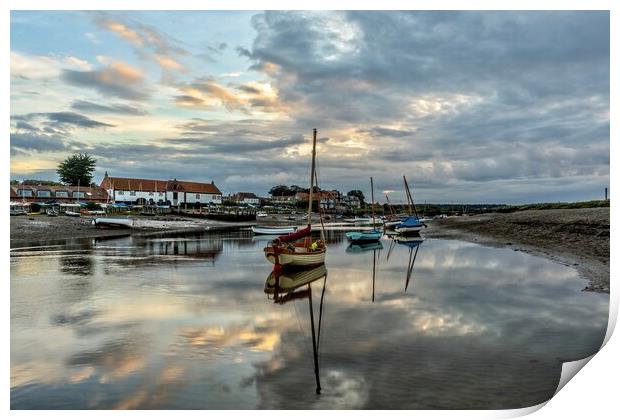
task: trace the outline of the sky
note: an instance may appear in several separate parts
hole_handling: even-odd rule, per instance
[[[57,180],[56,165],[71,153],[89,153],[97,159],[95,182],[100,182],[106,170],[111,176],[214,182],[225,194],[248,190],[264,197],[273,185],[308,185],[312,128],[318,128],[318,170],[320,187],[345,192],[359,188],[369,198],[372,175],[377,201],[404,202],[403,175],[408,178],[416,203],[523,203],[602,199],[610,181],[610,28],[608,11],[406,11],[176,11],[10,11],[10,127],[11,179],[35,178]]]

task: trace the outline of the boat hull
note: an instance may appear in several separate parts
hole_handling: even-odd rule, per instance
[[[419,234],[423,226],[412,226],[410,227],[397,227],[396,226],[395,231],[400,234]]]
[[[258,226],[252,226],[251,229],[254,234],[277,235],[292,233],[296,231],[298,227],[280,227]]]
[[[308,251],[304,249],[295,248],[295,250],[271,246],[269,246],[264,248],[265,256],[268,261],[273,264],[296,266],[310,266],[324,264],[326,251],[325,248],[315,251]]]
[[[378,242],[383,234],[377,231],[373,232],[347,232],[346,235],[348,240],[352,243]]]
[[[95,218],[92,223],[99,228],[130,228],[134,225],[131,219],[125,219],[103,218]]]

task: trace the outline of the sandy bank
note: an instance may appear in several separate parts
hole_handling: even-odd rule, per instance
[[[248,222],[240,223],[221,222],[204,219],[193,219],[171,216],[167,216],[159,218],[139,217],[131,217],[134,221],[134,229],[99,229],[92,225],[93,217],[82,217],[76,218],[64,216],[52,217],[44,215],[36,215],[34,216],[13,216],[10,220],[10,247],[13,248],[27,245],[47,243],[51,241],[82,238],[95,238],[134,235],[147,235],[165,232],[190,232],[212,230],[245,228],[249,226]]]
[[[610,208],[592,208],[588,209],[532,210],[505,214],[495,213],[474,216],[457,217],[435,220],[429,223],[424,235],[430,238],[448,238],[461,239],[492,246],[508,246],[516,250],[543,256],[567,265],[573,266],[589,281],[584,290],[597,291],[609,293],[610,281]]]

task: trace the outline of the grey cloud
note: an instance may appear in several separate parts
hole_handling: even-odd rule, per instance
[[[318,126],[324,130],[353,128],[376,138],[373,156],[342,167],[349,168],[350,174],[337,173],[340,179],[353,179],[367,166],[391,178],[381,167],[410,169],[426,167],[417,173],[426,181],[444,185],[478,183],[478,195],[485,196],[485,183],[493,180],[526,179],[548,183],[547,177],[582,176],[586,183],[588,177],[608,173],[609,130],[609,12],[357,12],[338,13],[290,12],[268,12],[255,16],[252,21],[257,34],[251,49],[238,48],[239,54],[250,58],[251,68],[264,72],[279,87],[279,100],[289,104],[291,115],[299,126]],[[397,131],[383,128],[396,124],[404,128]],[[277,65],[277,71],[270,73],[268,63]]]
[[[71,108],[80,111],[96,113],[107,114],[133,115],[137,116],[149,114],[146,111],[132,106],[120,104],[104,105],[82,100],[76,100],[71,104]]]
[[[80,114],[69,112],[51,112],[53,113],[48,113],[30,114],[33,115],[38,115],[47,117],[51,122],[56,123],[62,125],[71,125],[84,128],[93,128],[114,127],[114,125],[109,124],[93,120],[87,117]]]
[[[85,87],[93,89],[105,96],[111,96],[131,100],[142,100],[147,99],[149,95],[144,87],[140,87],[140,85],[121,78],[112,78],[107,76],[103,70],[85,71],[66,70],[64,69],[61,77],[64,81],[74,86]]]
[[[11,133],[10,136],[11,154],[15,154],[33,151],[40,152],[57,151],[64,150],[66,147],[61,136],[50,136],[41,134],[27,133]]]

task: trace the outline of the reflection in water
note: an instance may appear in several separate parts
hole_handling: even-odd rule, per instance
[[[11,250],[11,407],[17,409],[135,408],[198,409],[255,408],[340,408],[461,409],[518,408],[540,403],[554,395],[563,362],[583,358],[597,351],[605,334],[609,295],[580,293],[583,281],[572,268],[508,249],[487,248],[457,241],[429,240],[415,244],[382,239],[384,249],[348,249],[342,232],[330,232],[333,242],[327,255],[330,283],[328,290],[325,266],[296,273],[278,272],[278,292],[272,275],[265,285],[259,273],[267,270],[260,242],[254,242],[247,232],[170,237],[75,241],[69,243]],[[277,305],[265,301],[265,291],[275,301]]]
[[[299,299],[308,299],[309,305],[310,328],[312,337],[314,367],[316,382],[316,393],[320,394],[321,387],[320,383],[318,357],[323,306],[327,277],[327,271],[324,263],[316,267],[303,270],[287,268],[288,267],[278,267],[272,271],[267,279],[265,286],[265,291],[268,295],[272,294],[274,303],[283,304]],[[320,279],[324,278],[319,308],[318,334],[315,334],[315,327],[312,300],[312,294],[311,283]]]

